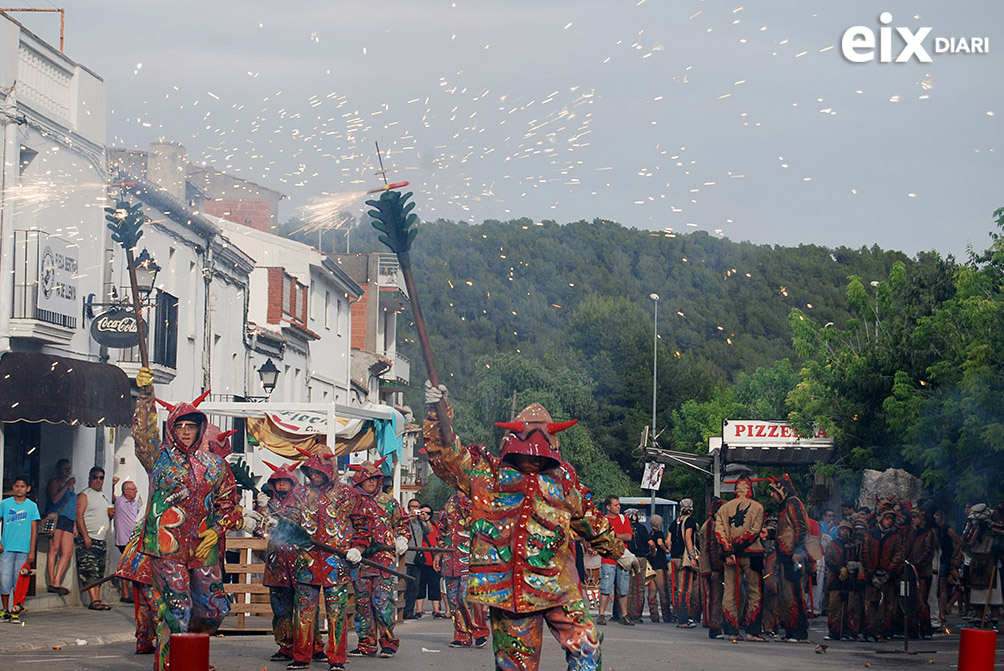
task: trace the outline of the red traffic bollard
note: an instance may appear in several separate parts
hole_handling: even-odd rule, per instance
[[[993,631],[966,628],[962,628],[959,650],[958,663],[958,671],[992,671],[994,667],[995,653],[997,633]]]
[[[173,633],[170,638],[170,645],[169,658],[171,671],[209,671],[209,635],[202,633]]]

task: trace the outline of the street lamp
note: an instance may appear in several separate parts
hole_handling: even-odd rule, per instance
[[[257,370],[263,388],[268,398],[276,387],[279,371],[269,357],[266,362]]]
[[[146,301],[153,290],[156,280],[157,275],[161,269],[145,247],[134,260],[137,279],[137,290],[140,295],[141,300]]]
[[[651,433],[654,443],[654,438],[656,426],[656,401],[657,379],[657,354],[658,332],[658,307],[659,295],[655,293],[651,293],[649,297],[654,301],[654,329],[653,352],[653,381],[652,404],[652,422]]]
[[[651,293],[649,297],[653,300],[654,306],[654,327],[653,350],[653,380],[652,403],[652,425],[649,434],[651,443],[654,447],[655,439],[657,403],[657,361],[658,329],[658,307],[659,295],[655,293]],[[650,508],[650,517],[655,514],[655,507],[656,489],[652,489]]]

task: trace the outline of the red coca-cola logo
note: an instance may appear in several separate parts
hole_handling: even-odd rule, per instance
[[[138,326],[135,314],[125,309],[114,309],[95,317],[91,324],[90,331],[91,337],[98,343],[111,348],[126,349],[136,346],[138,342]]]

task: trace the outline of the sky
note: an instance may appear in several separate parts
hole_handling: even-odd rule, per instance
[[[375,147],[379,141],[388,180],[410,180],[420,218],[471,221],[520,218],[565,222],[600,218],[669,235],[701,230],[739,240],[782,245],[878,246],[913,252],[932,249],[963,259],[968,246],[986,248],[995,209],[1004,205],[1004,147],[1000,146],[1004,116],[1004,4],[996,0],[730,0],[405,0],[316,2],[144,2],[66,0],[65,54],[105,79],[109,145],[145,149],[151,141],[176,141],[186,146],[189,159],[283,192],[280,220],[303,216],[324,229],[342,221],[323,212],[365,213],[363,190],[382,184]],[[923,43],[933,62],[850,62],[840,46],[845,30],[860,24],[879,34],[881,12],[890,12],[892,58],[907,45],[894,28],[916,33],[932,28]],[[933,53],[937,37],[989,37],[989,53]],[[52,44],[59,44],[58,15],[15,13],[16,18]]]

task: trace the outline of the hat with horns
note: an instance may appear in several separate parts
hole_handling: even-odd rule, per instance
[[[382,479],[384,475],[381,467],[387,457],[383,457],[375,462],[367,461],[362,464],[356,465],[349,465],[349,469],[355,472],[351,478],[351,483],[355,486],[360,484],[366,480],[373,478],[378,478]]]
[[[553,462],[550,467],[558,466],[562,461],[559,446],[560,442],[557,434],[578,423],[577,419],[564,422],[554,422],[546,409],[539,403],[532,403],[522,410],[513,421],[496,423],[498,427],[505,429],[506,433],[502,441],[500,453],[502,460],[512,462],[511,456],[520,454],[545,458]]]
[[[263,486],[262,490],[269,494],[273,490],[272,483],[282,480],[289,480],[294,486],[299,482],[294,472],[297,467],[301,465],[299,462],[291,465],[287,465],[277,466],[263,459],[263,463],[272,470],[272,472]]]

